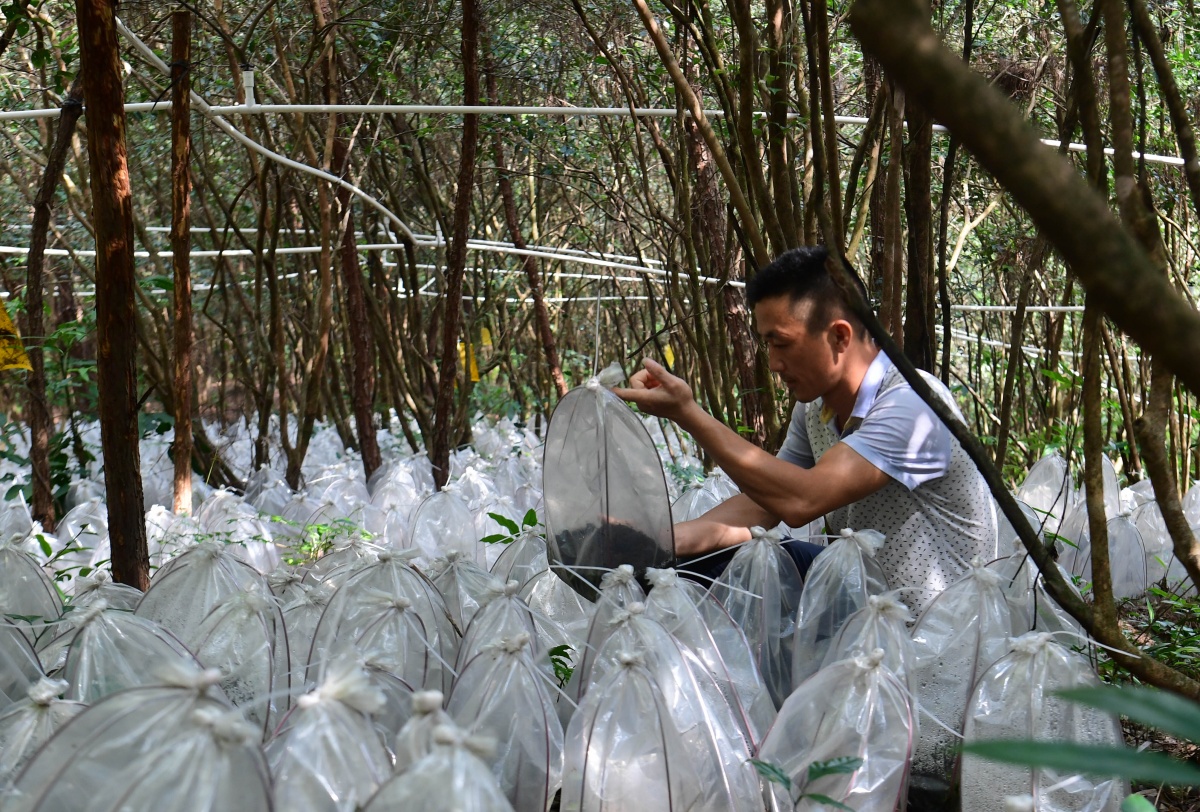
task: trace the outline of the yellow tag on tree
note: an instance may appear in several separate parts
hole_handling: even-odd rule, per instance
[[[671,346],[668,343],[664,348],[663,354],[667,367],[673,368],[675,363],[675,358],[673,350]]]
[[[0,371],[14,369],[32,370],[31,366],[16,328],[5,307],[0,304]]]

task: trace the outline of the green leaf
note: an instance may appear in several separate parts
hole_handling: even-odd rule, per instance
[[[750,759],[749,761],[754,767],[760,776],[769,782],[781,785],[790,792],[792,787],[792,782],[789,776],[778,766],[769,762],[757,759]]]
[[[481,543],[490,544],[494,544],[499,543],[503,544],[511,542],[512,538],[503,534],[493,534],[480,539]]]
[[[824,761],[814,761],[808,766],[807,779],[810,783],[826,776],[840,774],[851,774],[864,764],[862,758],[852,757],[839,757]]]
[[[51,546],[43,534],[37,534],[36,538],[40,548],[44,554],[48,557],[52,555],[52,548]]]
[[[1120,812],[1155,812],[1155,806],[1146,798],[1139,794],[1133,794],[1124,799],[1120,807]]]
[[[538,524],[538,517],[535,509],[531,508],[527,512],[523,518],[522,522],[522,526],[527,528],[536,527]]]
[[[832,807],[837,809],[848,810],[848,812],[856,812],[853,808],[822,794],[814,793],[807,793],[800,796],[801,799],[808,799],[823,805]]]
[[[964,746],[963,751],[983,758],[1017,765],[1048,768],[1063,772],[1071,771],[1104,778],[1113,776],[1155,784],[1160,783],[1176,786],[1200,785],[1200,767],[1172,759],[1160,753],[1123,748],[1041,741],[987,741]]]
[[[1098,686],[1059,691],[1057,695],[1072,701],[1115,714],[1125,716],[1146,726],[1156,728],[1193,742],[1200,742],[1200,705],[1192,701],[1164,691],[1147,687],[1126,687]]]
[[[487,515],[512,534],[515,535],[520,532],[519,526],[509,518],[501,514],[490,512]]]

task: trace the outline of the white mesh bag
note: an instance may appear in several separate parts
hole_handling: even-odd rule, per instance
[[[876,531],[843,529],[839,538],[815,558],[806,578],[798,610],[792,661],[792,685],[797,686],[819,669],[831,641],[851,614],[867,606],[869,596],[883,594],[888,588],[886,576],[874,557],[884,544],[884,536]]]
[[[1053,695],[1059,690],[1099,684],[1087,659],[1054,642],[1049,634],[1030,633],[1013,640],[1011,652],[992,665],[975,686],[966,714],[964,732],[967,742],[1003,739],[1035,740],[1094,745],[1122,745],[1119,721],[1108,714]],[[1129,789],[1118,779],[1101,780],[1084,775],[1062,775],[1048,768],[1033,768],[997,763],[967,753],[962,759],[962,808],[978,812],[1004,812],[1006,795],[1029,795],[1037,812],[1117,812]]]

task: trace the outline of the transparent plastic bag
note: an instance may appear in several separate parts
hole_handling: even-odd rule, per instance
[[[58,729],[87,706],[81,703],[62,700],[58,698],[68,687],[65,681],[42,678],[28,689],[26,698],[13,703],[0,713],[0,798],[23,766]]]
[[[670,507],[663,471],[658,452],[638,417],[597,378],[567,393],[557,405],[548,428],[543,459],[544,492],[549,559],[566,567],[555,571],[590,600],[599,586],[601,572],[625,563],[632,565],[640,576],[646,568],[671,566],[675,556]]]
[[[429,561],[446,557],[451,551],[457,551],[481,566],[486,566],[485,555],[472,513],[461,497],[446,491],[440,491],[424,499],[412,518],[409,546],[419,550],[424,558]]]
[[[98,600],[104,600],[111,609],[133,612],[144,595],[141,591],[134,587],[113,582],[109,573],[105,570],[97,570],[90,575],[76,578],[74,592],[71,601],[73,611],[90,605]]]
[[[391,757],[371,718],[384,704],[385,696],[356,661],[343,659],[331,665],[319,688],[298,698],[277,736],[267,744],[266,752],[274,780],[276,809],[292,812],[352,812],[370,797],[391,772]]]
[[[69,683],[66,698],[91,704],[108,695],[125,689],[154,684],[157,676],[146,664],[152,663],[180,668],[200,669],[200,665],[182,642],[155,622],[123,611],[109,609],[104,600],[97,600],[86,608],[70,614],[62,632],[38,653],[50,675],[59,675]]]
[[[850,616],[829,644],[821,664],[821,670],[841,660],[850,659],[862,652],[882,651],[881,665],[898,678],[911,695],[915,695],[915,682],[913,675],[915,656],[907,624],[911,622],[910,610],[900,599],[898,590],[880,595],[869,596],[867,605]],[[917,728],[918,717],[914,713],[914,732]]]
[[[307,678],[312,681],[326,663],[351,655],[377,663],[415,688],[436,688],[447,691],[452,683],[452,664],[456,661],[460,634],[447,612],[441,595],[431,582],[397,556],[385,550],[377,563],[357,572],[344,582],[330,600],[315,632],[309,657]]]
[[[313,585],[303,585],[292,600],[284,604],[282,608],[284,627],[287,633],[291,680],[298,683],[303,677],[317,627],[334,591],[326,582]]]
[[[1039,522],[1033,526],[1051,534],[1057,533],[1067,514],[1073,500],[1073,487],[1066,461],[1056,453],[1042,458],[1030,469],[1024,481],[1016,493],[1018,500],[1030,506],[1039,517]]]
[[[257,589],[228,595],[205,618],[187,644],[204,666],[221,669],[223,677],[221,686],[226,695],[259,730],[260,739],[266,738],[280,715],[287,711],[290,686],[290,661],[288,641],[282,614],[274,598]]]
[[[635,578],[632,565],[624,564],[604,574],[600,580],[600,590],[597,594],[597,603],[588,626],[586,638],[567,687],[567,694],[576,703],[591,680],[591,671],[596,657],[616,626],[617,618],[626,617],[628,607],[634,604],[644,605],[645,593]]]
[[[396,772],[403,772],[432,752],[434,747],[434,732],[440,725],[454,726],[453,721],[443,708],[445,697],[441,691],[417,691],[412,697],[412,712],[409,719],[399,730],[395,740],[394,754]]]
[[[27,691],[43,677],[43,670],[38,657],[28,637],[18,626],[5,622],[0,622],[0,710],[3,710],[13,703],[23,700],[27,695]]]
[[[752,527],[752,539],[739,548],[722,574],[711,588],[711,594],[723,605],[735,622],[744,632],[754,654],[755,661],[777,707],[781,705],[792,689],[793,646],[797,614],[804,584],[792,558],[781,546],[779,533]]]
[[[639,654],[621,653],[617,667],[612,669],[605,680],[585,696],[566,731],[563,786],[560,809],[564,812],[625,812],[640,809],[668,812],[699,809],[703,801],[700,795],[701,782],[670,717],[665,700]]]
[[[672,505],[672,518],[675,523],[692,520],[698,518],[718,505],[720,501],[714,492],[701,486],[693,486],[684,491],[675,501]]]
[[[152,809],[156,812],[218,812],[235,809],[250,812],[268,812],[272,808],[269,777],[255,731],[224,700],[215,686],[220,673],[176,664],[172,667],[153,667],[155,684],[114,693],[78,715],[60,729],[26,766],[16,780],[5,812],[64,812],[83,808],[90,812],[120,812]]]
[[[597,605],[586,599],[548,569],[531,578],[521,589],[520,597],[529,606],[537,624],[539,640],[549,649],[565,645],[572,650],[572,659],[577,664],[591,618]]]
[[[482,606],[473,618],[464,635],[460,645],[456,669],[461,672],[463,666],[487,647],[499,640],[514,638],[523,633],[529,635],[532,656],[540,659],[544,654],[544,648],[539,640],[537,624],[530,609],[518,596],[518,586],[516,581],[510,581],[503,586],[494,583],[489,593],[483,597]]]
[[[0,614],[10,622],[22,624],[35,639],[41,635],[46,623],[56,620],[62,615],[63,607],[57,590],[36,559],[30,555],[8,544],[0,544]]]
[[[1147,555],[1141,536],[1133,522],[1127,516],[1118,516],[1107,522],[1107,532],[1109,545],[1110,571],[1114,598],[1119,600],[1143,595],[1148,587]],[[1081,553],[1076,556],[1074,574],[1079,576],[1086,582],[1092,581],[1091,564],[1091,549],[1090,544],[1085,555]]]
[[[58,569],[73,572],[94,569],[111,559],[107,510],[103,500],[94,497],[72,509],[59,520],[56,529],[56,545],[51,549]]]
[[[493,575],[457,551],[452,551],[447,557],[444,568],[433,578],[433,582],[445,600],[447,610],[459,629],[465,629],[480,607],[481,602],[489,591],[502,585]]]
[[[819,810],[830,808],[817,798],[798,800],[801,794],[824,796],[859,812],[888,812],[905,807],[909,763],[913,745],[914,717],[906,691],[900,680],[883,665],[884,652],[877,650],[826,666],[798,688],[784,704],[759,753],[758,760],[777,768],[792,781],[790,788],[770,783],[771,810]],[[850,773],[834,773],[808,781],[809,765],[841,758],[861,759],[860,765]]]
[[[490,571],[503,582],[515,580],[522,586],[539,573],[549,568],[546,541],[537,531],[528,530],[518,535],[511,543],[504,545],[504,549]]]
[[[649,569],[647,576],[653,586],[646,600],[646,616],[662,624],[677,642],[702,663],[715,680],[741,729],[749,752],[755,752],[776,716],[776,709],[744,635],[718,602],[695,582],[681,578],[674,569]]]
[[[430,753],[406,770],[395,775],[384,784],[365,807],[363,812],[408,812],[412,810],[444,810],[458,812],[513,812],[513,808],[498,786],[491,772],[480,756],[486,756],[490,748],[486,743],[474,743],[461,731],[449,725],[441,725],[434,730],[435,746]]]
[[[1151,500],[1143,503],[1135,509],[1130,517],[1139,531],[1145,548],[1147,573],[1148,584],[1158,584],[1167,574],[1174,554],[1173,543],[1159,507],[1156,501]]]
[[[621,655],[630,652],[639,652],[664,698],[669,716],[677,732],[686,757],[699,778],[701,802],[695,810],[758,812],[761,802],[758,781],[749,763],[749,745],[730,705],[717,681],[704,662],[676,642],[661,624],[645,616],[643,603],[633,603],[613,619],[611,633],[597,654],[586,688],[587,692],[595,690],[612,670],[621,668]]]
[[[1086,659],[1053,641],[1048,633],[1028,633],[1012,642],[1011,652],[992,665],[976,684],[966,713],[964,734],[967,742],[1003,739],[1054,741],[1069,744],[1121,746],[1122,738],[1118,720],[1104,712],[1054,696],[1057,691],[1099,683]],[[1117,812],[1129,789],[1118,779],[1100,780],[1090,776],[1066,776],[1048,768],[1029,768],[990,761],[968,754],[963,757],[961,778],[962,808],[978,812],[1005,812],[1005,796],[1026,794],[1033,798],[1033,809],[1043,812]]]
[[[828,546],[814,561],[806,577],[797,615],[792,666],[792,685],[797,686],[819,669],[830,643],[847,619],[855,612],[865,607],[870,596],[882,594],[888,590],[887,578],[874,557],[884,544],[884,536],[876,531],[843,529],[839,538]]]
[[[1001,576],[1001,586],[1009,603],[1013,626],[1013,637],[1032,631],[1068,631],[1082,635],[1082,630],[1078,623],[1049,596],[1045,589],[1041,575],[1020,541],[1016,541],[1010,556],[989,563],[986,567]],[[1060,574],[1070,590],[1079,594],[1072,581],[1070,574],[1059,567]]]
[[[182,640],[192,640],[197,626],[221,600],[231,594],[256,588],[268,592],[265,579],[257,570],[230,554],[226,544],[208,539],[173,559],[157,572],[136,610],[136,614],[156,622]]]
[[[492,753],[484,760],[490,767],[502,791],[515,809],[546,812],[561,784],[564,733],[546,682],[552,679],[534,660],[529,633],[521,633],[514,637],[500,639],[468,662],[461,671],[447,705],[446,712],[467,733],[491,738],[496,742]]]
[[[1007,651],[1012,629],[1011,610],[1001,587],[1001,577],[975,560],[967,574],[936,597],[919,618],[912,634],[915,659],[914,672],[920,706],[943,724],[923,724],[913,762],[913,784],[933,792],[943,792],[950,786],[957,759],[957,746],[952,734],[943,725],[961,733],[963,716],[972,686],[982,673]]]

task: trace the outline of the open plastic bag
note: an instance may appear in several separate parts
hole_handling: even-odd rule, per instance
[[[188,550],[162,567],[155,575],[145,595],[139,603],[135,614],[154,621],[184,641],[193,639],[196,628],[214,607],[228,595],[256,588],[268,592],[265,579],[257,570],[232,555],[226,544],[209,539]]]
[[[640,809],[675,812],[700,808],[703,800],[700,794],[701,782],[676,730],[661,692],[644,664],[643,655],[625,652],[600,686],[586,694],[566,731],[563,786],[560,808],[565,812],[623,812]]]
[[[865,607],[870,596],[882,594],[888,590],[887,578],[874,557],[884,543],[884,536],[876,531],[843,529],[839,538],[815,559],[807,575],[798,610],[792,664],[792,685],[797,686],[819,669],[830,643],[847,619],[855,612]]]
[[[1012,630],[1009,606],[1002,589],[1000,576],[976,560],[967,574],[935,598],[922,614],[912,632],[917,696],[920,706],[943,724],[923,724],[913,761],[913,785],[933,793],[948,791],[955,770],[957,749],[955,738],[943,725],[961,733],[963,717],[972,686],[987,668],[1007,651]]]
[[[595,378],[565,395],[554,411],[546,436],[543,466],[548,552],[552,564],[565,566],[555,571],[586,597],[593,600],[602,572],[624,563],[631,564],[640,576],[649,567],[670,567],[675,555],[670,506],[660,456],[641,422],[628,406],[605,387],[621,381],[619,367],[608,379]]]
[[[695,582],[682,578],[672,569],[652,569],[646,574],[653,586],[646,600],[646,616],[662,624],[675,640],[705,666],[718,685],[743,733],[749,752],[755,752],[776,716],[776,709],[744,635],[720,604]]]
[[[781,706],[792,689],[792,673],[793,647],[797,614],[803,588],[803,582],[793,559],[781,546],[779,533],[752,527],[752,539],[739,548],[720,577],[711,587],[711,594],[723,605],[735,622],[744,632],[754,654],[755,661],[777,707]]]
[[[1002,739],[1037,740],[1089,745],[1122,745],[1119,721],[1107,713],[1054,696],[1057,691],[1099,683],[1086,659],[1052,640],[1050,634],[1032,633],[1013,640],[1011,652],[992,665],[976,684],[966,713],[964,731],[967,742]],[[1066,776],[1048,768],[1031,768],[990,761],[968,754],[963,756],[961,780],[962,808],[978,812],[1004,812],[1006,795],[1030,795],[1033,801],[1032,809],[1042,812],[1117,812],[1128,790],[1123,781],[1079,775]]]
[[[563,730],[548,688],[550,677],[533,658],[530,634],[522,633],[514,637],[500,639],[468,662],[462,670],[445,709],[459,726],[471,734],[492,738],[496,744],[492,752],[484,761],[490,766],[501,789],[516,810],[547,811],[562,780]]]
[[[799,687],[784,704],[759,753],[758,760],[774,766],[791,780],[791,787],[770,783],[771,810],[828,809],[819,798],[799,799],[804,795],[823,796],[860,812],[889,812],[904,808],[910,756],[912,752],[914,719],[907,692],[898,678],[882,664],[884,652],[878,650],[827,666]],[[841,758],[858,758],[862,763],[851,773],[834,772],[808,781],[809,767],[815,762],[826,762]]]
[[[391,758],[371,718],[384,704],[386,697],[357,662],[344,659],[331,665],[319,688],[298,698],[277,736],[267,744],[267,755],[274,780],[276,808],[293,812],[352,812],[370,797],[391,772]]]
[[[71,613],[60,627],[61,633],[40,650],[39,655],[49,674],[62,677],[70,684],[66,698],[91,704],[108,695],[129,688],[154,684],[158,678],[147,663],[197,669],[199,664],[183,644],[168,631],[152,621],[123,611],[110,609],[102,599],[85,608]]]
[[[453,810],[457,812],[513,812],[513,807],[501,791],[487,765],[481,758],[490,752],[490,743],[476,742],[454,726],[442,725],[434,730],[435,746],[430,753],[406,770],[397,774],[384,784],[365,807],[363,812],[408,812],[412,810]],[[522,807],[531,810],[535,807]]]
[[[911,695],[915,695],[915,682],[913,676],[915,656],[907,624],[912,621],[909,609],[900,599],[898,592],[894,592],[870,596],[867,600],[867,605],[850,616],[828,645],[821,665],[823,669],[837,662],[851,658],[862,652],[882,652],[881,664],[900,680]],[[919,720],[914,713],[914,731]]]
[[[0,798],[24,765],[35,753],[59,728],[85,708],[85,704],[58,699],[68,687],[66,681],[42,679],[30,686],[25,699],[15,702],[0,712]]]
[[[57,812],[80,809],[83,800],[89,812],[124,812],[128,810],[154,810],[158,812],[219,812],[236,809],[247,812],[268,812],[272,809],[269,776],[255,730],[223,700],[215,686],[220,673],[176,664],[171,668],[147,667],[156,672],[155,684],[114,693],[72,719],[31,759],[15,781],[5,812]]]
[[[202,622],[187,644],[204,666],[220,669],[223,675],[221,686],[227,696],[260,731],[260,738],[266,738],[280,715],[287,710],[290,685],[290,661],[288,640],[281,611],[274,598],[257,588],[248,591],[230,594],[217,605]]]

